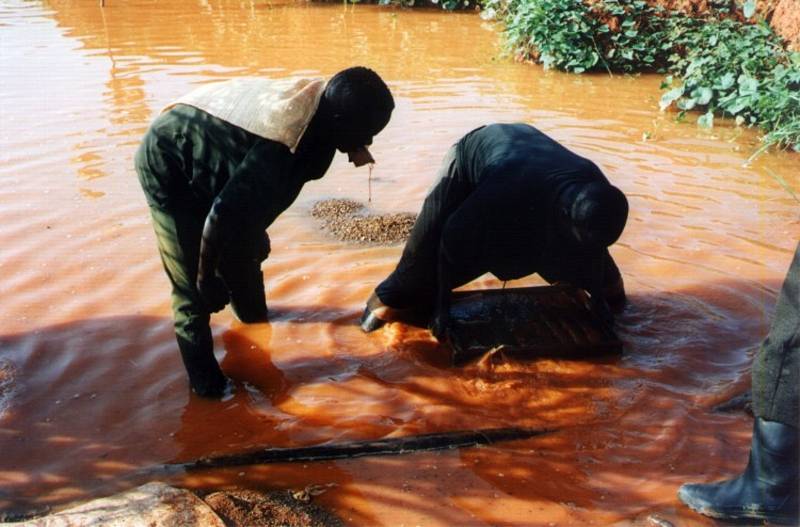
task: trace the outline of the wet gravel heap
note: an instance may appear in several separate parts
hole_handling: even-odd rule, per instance
[[[349,199],[332,199],[316,202],[312,208],[311,215],[321,221],[323,229],[342,241],[349,242],[377,244],[393,244],[406,240],[417,216],[411,213],[377,214],[369,214],[364,204]]]
[[[308,500],[289,491],[275,491],[266,493],[249,490],[230,490],[212,493],[204,498],[206,502],[223,520],[227,527],[340,527],[344,525],[340,518]]]

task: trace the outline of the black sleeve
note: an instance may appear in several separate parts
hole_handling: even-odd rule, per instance
[[[291,154],[286,146],[272,141],[261,141],[252,147],[213,202],[208,218],[210,222],[216,224],[221,236],[228,238],[237,231],[241,222],[259,222],[264,229],[270,225],[275,219],[291,202],[285,203],[292,187],[291,174],[289,168]]]
[[[291,155],[286,146],[270,141],[263,141],[253,146],[215,199],[206,219],[203,231],[198,266],[198,278],[206,279],[217,270],[225,244],[243,230],[259,229],[263,230],[274,221],[277,216],[290,205],[300,188],[292,184],[289,166]]]

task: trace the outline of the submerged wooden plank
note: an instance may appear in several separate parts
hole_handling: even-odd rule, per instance
[[[581,358],[621,352],[622,344],[612,329],[598,319],[590,309],[588,296],[581,290],[571,286],[558,285],[551,286],[463,291],[453,293],[448,336],[454,364],[459,365],[489,353],[520,359],[530,359],[542,357],[569,358]]]
[[[371,456],[400,455],[423,451],[441,450],[491,444],[504,441],[524,439],[553,432],[548,429],[510,427],[469,431],[460,431],[389,438],[370,441],[358,441],[301,447],[279,448],[267,448],[248,452],[203,458],[190,462],[167,465],[163,468],[179,468],[187,470],[235,466],[271,463],[300,462],[320,461]]]

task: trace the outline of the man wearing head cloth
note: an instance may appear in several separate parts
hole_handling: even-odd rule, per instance
[[[442,337],[447,326],[451,291],[488,272],[503,280],[511,280],[537,273],[550,283],[566,281],[589,292],[593,307],[608,322],[612,318],[610,307],[620,307],[626,302],[622,277],[607,248],[620,236],[627,219],[628,204],[624,194],[610,183],[594,163],[570,151],[532,126],[524,124],[492,124],[472,131],[455,144],[446,154],[436,182],[427,196],[396,268],[376,289],[368,301],[361,323],[364,331],[377,330],[385,321],[427,318],[436,337]]]
[[[327,83],[320,79],[269,80],[265,79],[240,79],[206,85],[175,101],[156,118],[145,135],[135,158],[136,169],[149,205],[164,268],[172,284],[172,303],[177,341],[192,389],[201,396],[220,397],[228,384],[214,356],[209,316],[230,302],[236,316],[243,322],[263,321],[268,317],[260,265],[271,249],[265,230],[295,199],[306,182],[323,177],[337,150],[345,152],[357,167],[374,161],[366,148],[389,121],[394,104],[390,91],[374,71],[359,66],[338,72]]]

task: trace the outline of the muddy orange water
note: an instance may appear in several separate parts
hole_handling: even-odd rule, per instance
[[[708,132],[657,111],[659,76],[571,76],[511,62],[502,56],[497,29],[477,16],[354,5],[205,0],[124,0],[51,2],[10,0],[0,5],[0,289],[3,301],[0,334],[0,509],[22,512],[112,493],[160,476],[145,472],[152,465],[265,446],[292,446],[486,427],[522,426],[558,428],[553,435],[481,448],[310,464],[256,466],[173,475],[169,482],[194,488],[249,487],[267,489],[330,485],[317,500],[354,525],[602,525],[644,522],[652,514],[684,526],[710,524],[681,507],[674,493],[683,481],[721,478],[742,469],[749,446],[750,419],[744,414],[715,414],[710,407],[747,387],[752,356],[766,332],[776,296],[800,232],[797,203],[783,185],[800,188],[798,155],[772,152],[747,165],[758,136],[724,121]],[[387,80],[398,102],[391,124],[376,139],[372,208],[380,212],[417,211],[445,148],[474,126],[495,121],[529,121],[595,162],[630,196],[630,224],[612,252],[623,270],[632,302],[618,322],[625,354],[595,361],[545,360],[448,368],[444,351],[423,331],[394,324],[367,337],[356,326],[357,317],[374,285],[392,270],[402,247],[352,247],[329,239],[308,214],[315,200],[333,197],[367,200],[367,173],[338,156],[325,179],[308,184],[295,204],[269,228],[274,252],[265,265],[271,323],[243,326],[227,311],[212,317],[218,358],[238,386],[233,398],[213,403],[190,395],[172,334],[167,281],[160,265],[146,205],[132,167],[132,155],[151,118],[168,102],[203,82],[237,76],[329,75],[353,63],[375,67]],[[489,276],[469,287],[499,286]],[[508,286],[539,283],[533,277]]]

